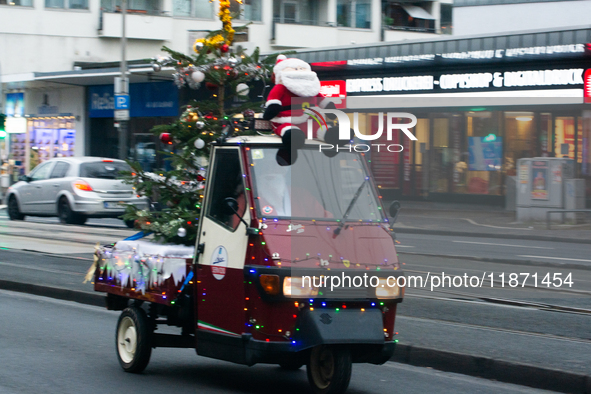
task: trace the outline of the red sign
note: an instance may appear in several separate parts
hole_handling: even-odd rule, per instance
[[[591,69],[587,69],[585,72],[584,77],[584,102],[587,103],[591,103]]]
[[[321,81],[321,85],[320,92],[324,97],[339,98],[341,99],[341,102],[334,102],[337,109],[346,109],[346,82],[343,80],[338,80],[336,81]]]

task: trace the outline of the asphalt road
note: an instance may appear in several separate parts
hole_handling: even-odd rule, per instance
[[[397,233],[397,239],[401,242],[397,247],[400,252],[423,253],[438,255],[465,256],[495,259],[504,259],[520,261],[535,261],[557,263],[574,263],[591,267],[591,245],[555,242],[513,239],[502,239],[475,237],[413,234]]]
[[[200,357],[191,349],[154,349],[150,364],[144,373],[139,375],[124,373],[118,365],[114,347],[114,336],[117,313],[94,307],[0,290],[0,312],[2,316],[0,320],[0,393],[101,393],[130,392],[153,393],[279,393],[284,394],[309,392],[304,368],[296,372],[285,372],[275,366],[263,365],[247,367]],[[524,387],[423,368],[389,362],[384,365],[354,364],[349,393],[409,393],[442,392],[457,393],[526,393],[545,392]]]

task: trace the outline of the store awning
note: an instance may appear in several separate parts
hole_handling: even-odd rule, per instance
[[[434,20],[435,20],[435,18],[423,8],[417,6],[404,4],[401,4],[401,7],[412,17],[417,19]]]

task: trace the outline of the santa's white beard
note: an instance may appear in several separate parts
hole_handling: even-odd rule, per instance
[[[285,71],[280,73],[280,83],[284,85],[290,92],[300,97],[315,97],[320,92],[320,82],[315,72],[311,71]]]

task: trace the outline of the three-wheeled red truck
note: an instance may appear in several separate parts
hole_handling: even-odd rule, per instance
[[[298,152],[283,149],[279,137],[247,136],[231,138],[213,145],[194,259],[160,256],[138,256],[135,251],[121,251],[106,246],[100,251],[98,268],[95,272],[95,290],[107,293],[107,308],[122,311],[116,331],[116,349],[121,366],[127,372],[141,372],[148,364],[153,347],[194,347],[199,355],[251,366],[257,363],[277,364],[286,369],[297,369],[306,364],[309,382],[316,393],[342,393],[349,384],[352,363],[384,364],[392,355],[396,344],[394,325],[397,304],[403,300],[404,289],[397,286],[396,279],[402,275],[396,253],[394,237],[375,184],[370,176],[364,155],[353,150],[324,155],[319,142],[309,141]],[[181,327],[178,335],[156,333],[160,324]],[[399,205],[390,208],[393,216]]]

